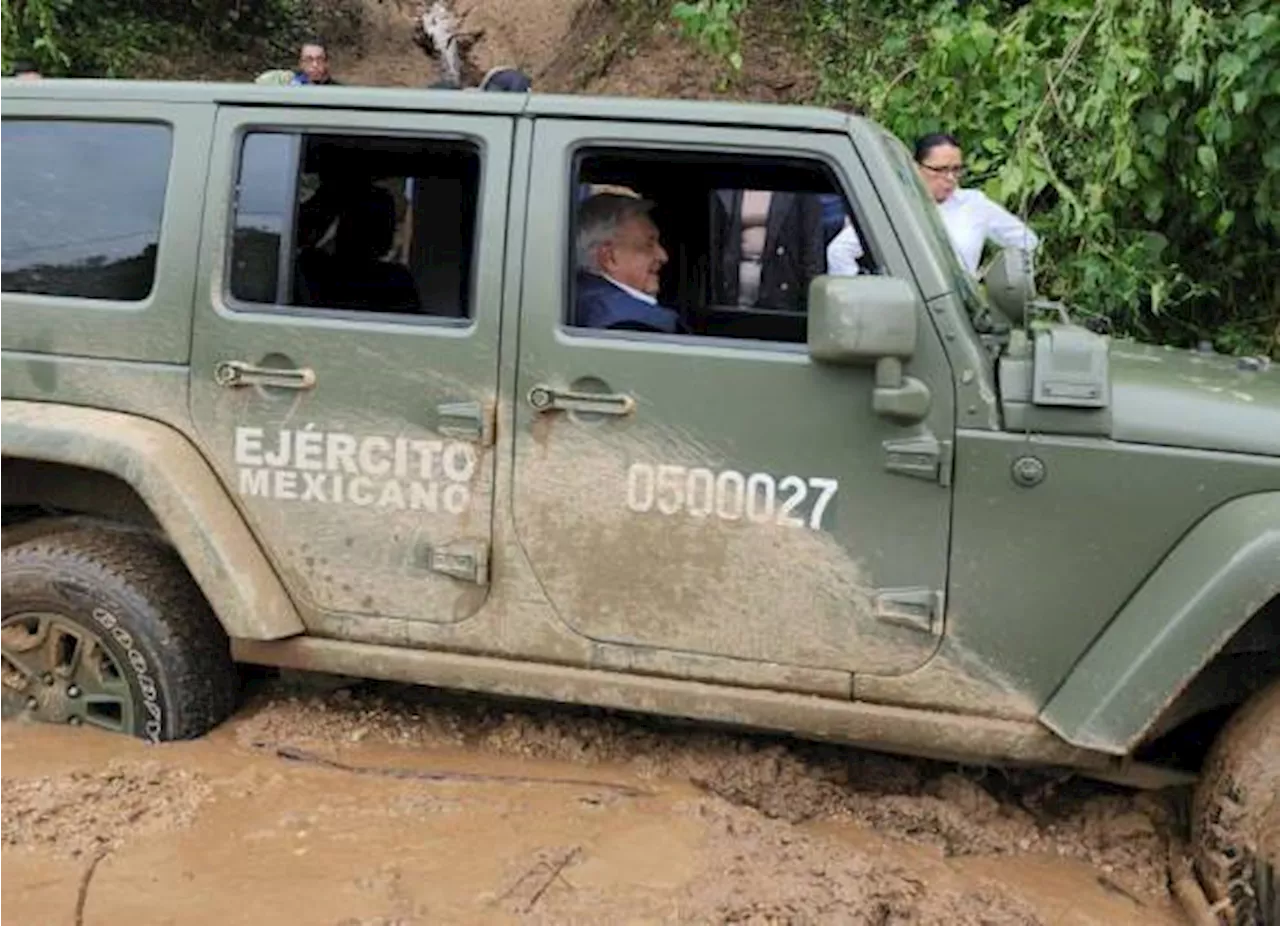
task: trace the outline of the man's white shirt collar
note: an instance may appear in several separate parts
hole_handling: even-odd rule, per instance
[[[657,299],[653,296],[621,282],[606,274],[601,273],[600,276],[629,295],[646,303],[652,305],[657,305]]]

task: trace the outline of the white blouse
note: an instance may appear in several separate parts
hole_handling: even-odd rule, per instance
[[[937,207],[960,262],[972,274],[976,274],[984,243],[989,240],[1002,247],[1022,247],[1033,251],[1039,246],[1039,238],[1025,223],[989,198],[981,190],[960,188]],[[863,247],[850,221],[846,219],[844,227],[827,246],[828,273],[834,275],[856,275],[859,271],[857,260],[863,253]]]

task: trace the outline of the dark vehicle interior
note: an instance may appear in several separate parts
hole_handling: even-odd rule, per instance
[[[246,301],[347,310],[380,311],[451,318],[467,318],[480,174],[480,156],[467,144],[384,137],[294,134],[290,144],[255,150],[246,142],[240,182],[242,200],[256,192],[270,204],[251,221],[242,207],[238,216],[232,268],[233,295]],[[271,163],[249,166],[251,156]],[[418,176],[424,164],[430,164],[429,176]],[[247,189],[258,183],[264,190]]]
[[[745,306],[718,301],[721,247],[723,211],[717,209],[717,196],[731,191],[759,190],[813,197],[834,194],[841,197],[846,215],[852,212],[831,171],[815,160],[782,157],[758,158],[652,150],[585,150],[578,155],[576,174],[579,201],[591,192],[586,184],[625,188],[656,204],[650,214],[659,229],[669,260],[661,272],[658,302],[678,310],[688,330],[703,336],[801,343],[806,340],[806,292],[799,293],[799,309],[766,303]],[[865,272],[874,272],[869,256],[863,258]],[[823,250],[817,272],[825,272],[825,254]]]

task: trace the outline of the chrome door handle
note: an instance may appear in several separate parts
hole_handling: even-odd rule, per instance
[[[624,416],[630,414],[634,410],[635,402],[631,396],[623,394],[591,393],[556,390],[545,386],[540,385],[532,387],[528,394],[528,402],[538,412],[557,410]]]
[[[219,361],[214,368],[214,379],[217,384],[224,387],[233,387],[255,385],[292,389],[309,389],[314,386],[316,379],[314,371],[309,368],[288,369],[260,367],[241,361]]]

